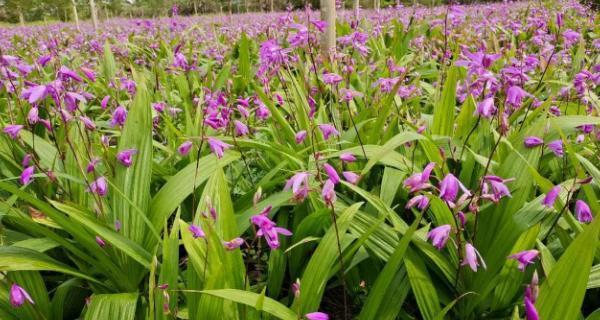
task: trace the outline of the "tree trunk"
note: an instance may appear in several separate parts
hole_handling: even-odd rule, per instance
[[[321,43],[321,48],[323,57],[329,57],[330,54],[335,52],[336,44],[336,11],[335,0],[321,0],[320,4],[321,20],[326,22],[327,26],[322,36]]]
[[[196,15],[198,15],[198,11],[197,2],[195,1],[193,1],[194,15],[198,16]]]
[[[19,22],[22,27],[26,26],[25,25],[25,21],[23,13],[21,8],[18,9]]]
[[[95,0],[89,0],[89,1],[91,16],[95,32],[96,31],[98,31],[98,18],[95,4]]]
[[[270,12],[274,12],[274,0],[270,0]]]
[[[359,21],[360,2],[359,0],[353,0],[353,7],[355,18],[355,20]]]
[[[78,30],[80,31],[80,27],[78,13],[76,5],[75,0],[72,0],[72,4],[73,18],[75,21],[77,29]]]
[[[380,9],[380,0],[374,0],[374,7],[376,11],[379,11]]]

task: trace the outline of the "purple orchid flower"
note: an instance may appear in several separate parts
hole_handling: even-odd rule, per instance
[[[575,206],[575,211],[578,221],[582,223],[588,223],[592,221],[593,219],[592,213],[590,208],[586,202],[582,200],[577,200]]]
[[[119,162],[124,166],[126,167],[130,167],[133,163],[133,155],[137,153],[137,149],[128,149],[119,152],[116,157]]]
[[[193,143],[190,141],[184,141],[177,149],[178,153],[183,156],[187,156],[191,150]]]
[[[10,295],[10,303],[13,307],[17,308],[21,307],[27,300],[30,304],[35,304],[33,300],[26,290],[15,283],[13,283],[11,287],[9,295]]]
[[[20,182],[22,185],[26,185],[30,183],[33,179],[32,177],[35,170],[35,167],[33,166],[29,166],[23,170],[20,176]]]
[[[334,167],[327,163],[326,162],[323,166],[325,171],[327,174],[329,178],[334,184],[338,184],[340,182],[340,178],[335,168]]]
[[[409,188],[409,192],[414,192],[432,187],[430,183],[429,184],[429,179],[432,171],[436,164],[432,162],[427,165],[424,169],[422,173],[416,173],[412,175],[403,182],[404,186]]]
[[[533,264],[535,259],[538,257],[539,253],[537,250],[526,250],[514,254],[507,257],[510,259],[513,259],[517,261],[518,261],[518,267],[520,271],[524,272],[528,264]]]
[[[327,140],[333,135],[335,136],[339,136],[339,133],[333,125],[329,124],[319,124],[318,126],[323,135],[324,139]]]
[[[461,265],[469,265],[469,267],[474,271],[472,272],[477,272],[478,267],[481,262],[481,266],[485,269],[487,268],[483,259],[477,250],[472,244],[467,242],[465,245],[465,256]]]
[[[19,132],[23,129],[23,125],[6,125],[8,126],[4,127],[3,132],[11,137],[13,140],[17,138],[19,134]]]
[[[203,238],[205,238],[205,233],[201,227],[202,226],[191,224],[188,229],[191,232],[194,239]]]
[[[561,190],[561,186],[553,186],[555,187],[551,188],[549,192],[547,193],[542,201],[542,205],[547,206],[545,207],[551,208],[553,207],[555,202],[559,195]]]
[[[447,241],[448,241],[451,229],[451,227],[448,223],[447,225],[442,225],[435,228],[429,231],[427,238],[432,240],[432,245],[438,249],[439,250],[440,250],[445,246]]]
[[[525,147],[530,148],[536,147],[543,144],[544,143],[542,139],[538,137],[534,136],[529,136],[524,139],[524,143]]]

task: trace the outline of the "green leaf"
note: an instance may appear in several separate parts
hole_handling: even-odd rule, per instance
[[[454,116],[456,104],[456,89],[458,78],[458,68],[454,66],[448,70],[446,79],[440,100],[435,104],[433,119],[432,133],[435,134],[447,136],[451,136],[452,134],[454,123]]]
[[[138,293],[120,293],[118,294],[100,294],[92,295],[91,299],[91,303],[85,314],[84,320],[112,319],[127,320],[135,320],[136,309],[138,297]]]
[[[220,290],[210,290],[198,291],[198,292],[225,299],[238,303],[244,304],[253,307],[253,308],[257,306],[262,295],[247,291],[232,289],[222,289]],[[287,320],[296,320],[298,317],[296,313],[277,301],[268,297],[263,296],[264,300],[262,303],[262,311],[270,314],[280,319]]]
[[[427,271],[426,265],[416,253],[409,247],[404,258],[404,262],[413,293],[416,299],[421,315],[425,319],[434,319],[441,311],[439,300],[436,289]]]

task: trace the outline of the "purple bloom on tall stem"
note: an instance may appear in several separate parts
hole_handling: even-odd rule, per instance
[[[42,100],[47,96],[48,92],[47,86],[45,85],[38,85],[26,89],[22,92],[21,97],[25,99],[28,99],[29,104],[34,104],[41,100]]]
[[[525,147],[530,148],[532,148],[543,144],[543,140],[541,138],[534,136],[529,136],[524,139],[524,143]]]
[[[305,315],[305,318],[308,320],[329,320],[329,316],[325,313],[321,312],[313,312]]]
[[[335,136],[339,136],[339,133],[333,125],[329,124],[319,124],[318,126],[323,135],[324,139],[327,140],[333,135]]]
[[[326,162],[323,166],[325,171],[327,174],[329,178],[334,184],[338,184],[340,182],[340,178],[335,168],[334,167],[327,163]]]
[[[429,199],[427,196],[423,195],[417,195],[409,200],[406,205],[407,210],[416,206],[419,210],[424,210],[428,207],[429,203]]]
[[[561,186],[553,186],[555,187],[551,188],[549,192],[547,193],[542,201],[542,205],[547,206],[545,207],[551,208],[553,207],[556,200],[559,195],[561,190]]]
[[[507,257],[510,259],[513,259],[517,261],[518,261],[518,267],[520,271],[524,272],[528,264],[533,264],[535,259],[538,257],[539,253],[537,250],[526,250],[514,254]]]
[[[465,245],[465,256],[461,265],[469,265],[470,268],[475,272],[477,272],[478,266],[480,265],[479,261],[484,269],[486,269],[485,261],[484,263],[483,259],[477,250],[472,244],[467,242]]]
[[[111,97],[108,95],[104,97],[101,101],[101,107],[103,110],[107,108],[109,101]]]
[[[259,214],[251,217],[251,222],[258,227],[257,236],[260,237],[264,236],[267,243],[271,249],[275,249],[279,248],[280,244],[278,237],[278,233],[287,236],[291,236],[292,234],[290,231],[284,228],[278,227],[276,225],[273,221],[268,218],[266,214]]]
[[[91,82],[95,82],[96,80],[96,75],[94,71],[94,70],[84,67],[80,67],[81,72],[83,73],[86,78],[88,78]]]
[[[108,190],[107,182],[105,177],[100,177],[91,183],[88,191],[97,194],[102,197],[106,195]]]
[[[184,141],[177,149],[178,153],[183,156],[187,156],[189,153],[193,145],[194,144],[190,141]]]
[[[324,200],[327,204],[332,205],[336,200],[336,194],[334,189],[335,185],[331,180],[332,179],[327,179],[323,186],[322,192],[322,196]]]
[[[290,178],[286,183],[284,190],[288,190],[291,189],[293,193],[295,200],[301,201],[305,199],[308,195],[309,189],[308,182],[308,178],[309,174],[306,172],[299,172]]]
[[[99,236],[96,236],[95,239],[96,243],[101,247],[105,247],[106,246],[106,242]]]
[[[118,106],[114,111],[112,115],[112,119],[111,119],[110,123],[112,127],[117,126],[123,126],[125,123],[127,116],[127,110],[122,106]]]
[[[249,132],[249,130],[247,126],[242,122],[238,120],[235,120],[234,122],[235,132],[236,136],[244,136],[248,134]]]
[[[485,99],[477,104],[477,107],[475,113],[486,119],[491,119],[494,115],[495,114],[497,109],[494,105],[494,99],[495,98],[491,97]]]
[[[126,167],[130,167],[133,163],[133,155],[138,152],[137,151],[136,149],[128,149],[122,151],[118,153],[116,157],[119,162],[124,166]]]
[[[64,80],[71,79],[77,82],[81,82],[83,80],[82,79],[77,73],[70,69],[65,66],[61,66],[61,67],[59,70],[58,75]]]
[[[578,221],[582,223],[587,223],[591,222],[593,218],[590,207],[588,205],[585,201],[581,200],[577,200],[575,206],[575,211]]]
[[[20,181],[22,185],[26,185],[30,183],[32,181],[32,177],[35,170],[35,167],[33,166],[29,166],[23,170],[20,176]]]
[[[469,190],[452,174],[450,172],[440,183],[440,198],[450,203],[454,202],[458,194],[458,189],[460,188],[464,194],[469,195],[471,194]]]
[[[191,224],[188,229],[191,232],[194,239],[200,238],[204,238],[205,236],[205,234],[201,227],[202,226]]]
[[[35,304],[33,300],[26,290],[15,283],[13,283],[10,290],[10,303],[13,307],[17,308],[21,306],[27,301],[31,304]]]
[[[322,75],[324,83],[330,85],[336,85],[340,83],[343,79],[340,75],[333,73],[326,73]]]
[[[505,183],[514,179],[503,179],[499,177],[491,175],[483,177],[482,190],[482,197],[488,198],[497,203],[502,197],[506,196],[511,197],[510,191]],[[488,184],[491,185],[492,192],[493,193],[489,194],[489,189]]]
[[[529,96],[529,93],[528,93],[521,88],[517,86],[511,86],[508,90],[507,92],[506,103],[516,108],[522,107],[521,106],[524,98]]]
[[[356,161],[356,157],[351,153],[344,153],[339,156],[339,157],[343,162],[350,163]]]
[[[432,245],[436,247],[439,251],[440,250],[445,246],[450,234],[451,228],[452,227],[448,224],[444,225],[442,225],[435,228],[429,231],[427,238],[432,240]]]
[[[562,140],[559,139],[551,142],[547,144],[548,148],[558,157],[562,157],[564,155],[563,144]]]
[[[302,144],[305,139],[307,135],[307,131],[303,130],[298,132],[295,134],[295,142],[298,144]]]
[[[410,188],[409,192],[414,192],[431,187],[431,184],[429,184],[429,178],[432,171],[436,164],[432,162],[427,165],[424,169],[422,173],[416,173],[412,175],[403,182],[404,186]]]
[[[224,142],[220,140],[210,137],[208,137],[207,141],[212,152],[216,155],[218,159],[222,158],[224,154],[224,150],[230,149],[231,145]]]
[[[536,308],[533,302],[527,297],[524,298],[525,309],[526,319],[529,320],[539,320],[539,316]]]
[[[11,137],[13,140],[17,138],[21,129],[23,128],[23,125],[6,125],[8,126],[4,127],[3,132]]]
[[[80,116],[80,120],[82,121],[84,125],[87,130],[94,131],[96,128],[94,121],[89,118],[85,116]]]
[[[360,176],[357,174],[353,172],[349,171],[345,171],[341,174],[343,175],[345,180],[352,184],[356,185],[359,181],[360,180]]]

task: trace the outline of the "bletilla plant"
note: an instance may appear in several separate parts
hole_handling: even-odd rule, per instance
[[[338,9],[336,50],[322,56],[319,41],[328,27],[312,9],[277,13],[183,17],[174,6],[171,18],[106,20],[96,33],[91,24],[74,25],[63,23],[0,29],[0,319],[391,319],[595,319],[600,309],[599,203],[600,173],[600,15],[572,0],[418,7],[414,6],[355,12]]]

